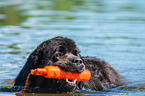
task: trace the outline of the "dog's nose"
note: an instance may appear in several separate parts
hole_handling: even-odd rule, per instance
[[[73,62],[72,66],[75,70],[76,71],[79,73],[83,72],[85,68],[85,66],[82,59],[78,57],[75,57],[74,59],[73,57],[72,64]]]
[[[82,64],[83,62],[81,58],[77,57],[75,57],[74,59],[73,57],[72,63],[78,64]]]

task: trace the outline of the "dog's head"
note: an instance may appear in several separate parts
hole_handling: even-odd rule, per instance
[[[37,51],[35,51],[35,54],[37,54],[37,63],[35,67],[37,68],[39,67],[43,67],[53,65],[58,66],[62,69],[68,72],[71,71],[75,71],[79,73],[83,72],[83,71],[85,68],[85,66],[82,59],[81,60],[80,52],[76,45],[74,41],[70,39],[61,37],[57,37],[50,40],[45,41],[42,43],[37,47]],[[65,80],[51,79],[51,82],[47,82],[46,84],[53,83],[54,85],[50,87],[55,87],[62,91],[71,91],[76,87],[78,82],[76,82],[68,80],[67,81]]]

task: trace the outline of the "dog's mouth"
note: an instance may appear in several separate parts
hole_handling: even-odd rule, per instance
[[[72,80],[71,80],[67,78],[65,80],[63,79],[58,79],[57,82],[60,86],[68,86],[66,85],[72,86],[76,86],[77,80],[78,79]]]
[[[73,92],[77,86],[77,79],[73,80],[67,79],[67,77],[64,81],[64,79],[58,79],[57,81],[58,89],[59,91],[68,92]]]
[[[67,78],[66,77],[66,82],[71,85],[77,84],[76,83],[77,79],[73,80],[71,80]]]

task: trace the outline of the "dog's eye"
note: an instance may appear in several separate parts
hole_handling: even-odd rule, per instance
[[[75,51],[73,52],[76,57],[78,55],[78,51],[77,50],[73,50]]]
[[[61,56],[62,54],[61,53],[57,53],[56,56],[57,57]]]

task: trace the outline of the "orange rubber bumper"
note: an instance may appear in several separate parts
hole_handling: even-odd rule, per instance
[[[46,66],[43,68],[32,69],[31,72],[33,75],[41,75],[45,77],[46,78],[62,79],[64,79],[76,80],[77,78],[77,81],[86,81],[84,82],[89,81],[90,77],[91,79],[91,74],[89,70],[86,69],[81,73],[80,74],[75,71],[69,72],[67,72],[61,69],[57,66]]]

